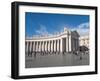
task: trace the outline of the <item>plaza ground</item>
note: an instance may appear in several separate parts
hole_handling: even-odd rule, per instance
[[[25,67],[28,68],[32,68],[47,67],[51,67],[66,66],[76,66],[85,65],[89,65],[89,54],[78,54],[78,55],[71,53],[64,53],[66,54],[58,53],[60,54],[56,53],[50,53],[52,54],[48,53],[44,54],[38,53],[37,52],[35,56],[34,54],[31,56],[26,55],[25,58]]]

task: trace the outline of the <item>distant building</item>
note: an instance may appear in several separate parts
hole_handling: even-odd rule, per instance
[[[66,28],[64,28],[63,32],[52,35],[51,35],[38,36],[36,35],[32,37],[26,37],[25,42],[25,50],[28,51],[35,51],[38,52],[36,51],[42,52],[40,51],[45,52],[43,51],[48,52],[69,52],[73,51],[78,50],[79,46],[79,33],[78,35],[77,31],[71,31]]]
[[[88,35],[86,36],[82,36],[79,38],[80,44],[80,46],[87,46],[85,47],[89,48],[89,36]]]

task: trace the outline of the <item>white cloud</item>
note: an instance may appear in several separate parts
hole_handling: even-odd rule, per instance
[[[36,33],[39,35],[48,35],[49,34],[45,26],[44,25],[40,25],[40,29],[35,31],[37,32]]]
[[[89,22],[84,22],[86,23],[82,23],[76,27],[71,29],[72,30],[77,30],[77,32],[78,32],[80,36],[89,35]]]
[[[77,27],[83,29],[85,28],[85,29],[88,28],[89,28],[89,22],[86,22],[81,24]]]
[[[85,35],[89,35],[89,22],[85,22],[87,23],[83,23],[79,25],[77,30],[81,36]]]
[[[68,29],[72,30],[72,31],[76,30],[79,34],[81,36],[88,35],[89,33],[89,22],[87,22],[79,24],[77,27],[68,26],[67,24]],[[36,30],[36,34],[43,36],[52,35],[53,35],[53,34],[49,33],[46,28],[46,26],[42,25],[40,25],[40,29]],[[60,30],[62,33],[63,29],[65,28],[61,27],[64,28]],[[58,33],[56,30],[54,34],[56,33]]]

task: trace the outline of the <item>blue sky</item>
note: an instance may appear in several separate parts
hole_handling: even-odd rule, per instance
[[[41,35],[50,34],[54,34],[54,32],[59,32],[63,31],[64,26],[65,27],[71,30],[77,30],[80,35],[87,35],[89,32],[89,16],[87,15],[79,15],[63,14],[58,14],[44,13],[40,13],[26,12],[25,15],[25,35],[29,37],[33,36],[34,35]]]

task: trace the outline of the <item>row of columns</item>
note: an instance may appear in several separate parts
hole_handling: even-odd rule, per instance
[[[77,50],[79,46],[79,40],[78,39],[74,39],[70,36],[68,36],[68,37],[55,40],[43,41],[25,41],[25,48],[26,52],[31,52],[32,51],[39,52],[43,51],[41,52],[69,52]]]
[[[26,52],[29,51],[35,51],[38,52],[36,51],[40,52],[42,51],[49,52],[57,52],[55,51],[60,52],[61,51],[60,48],[61,50],[60,46],[61,42],[59,38],[58,40],[44,41],[26,41],[25,44],[25,48]]]

